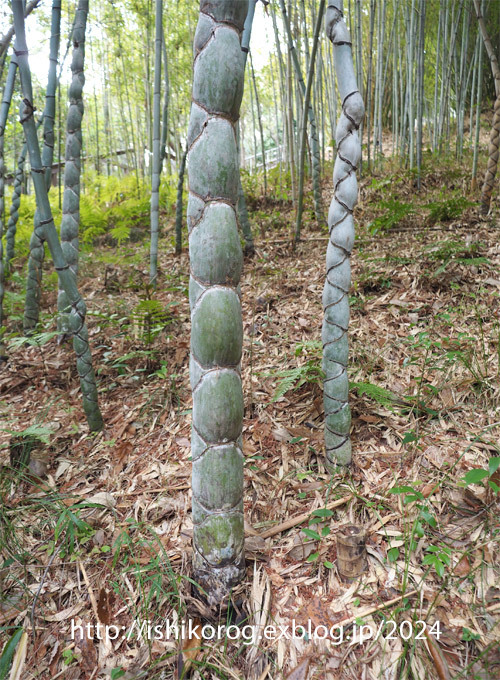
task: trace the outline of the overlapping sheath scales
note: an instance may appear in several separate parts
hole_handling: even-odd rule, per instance
[[[193,466],[192,487],[194,578],[206,591],[212,604],[225,600],[230,590],[244,575],[243,478],[242,426],[243,402],[240,368],[243,332],[239,286],[242,266],[242,252],[237,229],[238,167],[236,127],[243,90],[244,59],[240,47],[240,35],[247,12],[247,2],[202,1],[194,43],[194,68],[192,104],[188,134],[188,169],[189,195],[187,211],[189,235],[190,270],[191,342],[190,376],[193,395],[192,454]]]
[[[342,112],[339,119],[336,132],[337,155],[333,171],[334,194],[328,214],[329,236],[326,259],[326,279],[323,292],[324,319],[322,332],[323,352],[325,427],[325,442],[327,465],[348,464],[351,460],[350,424],[351,420],[348,398],[348,378],[347,373],[348,345],[347,334],[349,319],[350,256],[354,241],[354,223],[352,214],[358,195],[356,172],[360,160],[361,152],[358,130],[364,114],[364,105],[357,87],[352,58],[351,39],[343,18],[342,0],[329,0],[326,16],[326,29],[328,38],[332,40],[337,81],[342,104]]]

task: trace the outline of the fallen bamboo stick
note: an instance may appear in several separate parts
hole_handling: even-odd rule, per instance
[[[310,511],[288,519],[282,523],[265,531],[262,533],[258,534],[260,538],[265,539],[273,536],[289,529],[308,520],[311,515],[311,511]],[[326,509],[331,509],[343,505],[352,499],[352,495],[349,495],[331,502],[326,505]]]

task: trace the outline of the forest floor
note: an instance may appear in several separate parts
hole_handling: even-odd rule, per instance
[[[147,629],[168,621],[192,621],[196,632],[203,626],[203,609],[190,594],[191,545],[188,254],[173,256],[171,222],[162,241],[158,293],[147,290],[147,244],[97,248],[81,257],[81,289],[89,309],[89,329],[106,429],[90,436],[83,414],[72,349],[57,344],[53,315],[56,308],[55,279],[47,262],[44,301],[46,328],[24,344],[12,334],[8,363],[0,368],[1,427],[0,566],[0,625],[28,646],[21,678],[279,678],[300,679],[498,678],[500,673],[500,532],[498,496],[500,373],[500,244],[497,217],[481,219],[469,191],[467,169],[446,162],[424,176],[420,193],[411,173],[387,168],[361,180],[352,276],[350,350],[353,462],[349,469],[330,477],[323,464],[320,347],[326,230],[313,223],[309,194],[303,240],[293,252],[289,241],[294,219],[293,206],[256,198],[250,208],[256,243],[255,257],[246,260],[242,286],[244,330],[243,381],[246,408],[244,426],[247,577],[239,591],[247,624],[277,626],[274,639],[203,641],[148,638]],[[339,526],[354,522],[366,532],[367,561],[365,573],[351,584],[341,581],[336,565],[336,537]],[[37,478],[9,469],[9,440],[13,432],[34,433],[42,440],[31,453]],[[295,625],[342,626],[335,640],[287,639]],[[119,639],[99,639],[99,631],[77,627],[97,623],[120,627]],[[13,289],[8,299],[12,323],[19,324],[22,295]],[[324,181],[325,207],[331,198],[330,179]],[[15,655],[22,665],[22,644]]]

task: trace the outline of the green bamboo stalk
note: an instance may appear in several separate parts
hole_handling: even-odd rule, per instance
[[[187,155],[187,148],[182,154],[178,180],[176,207],[176,216],[175,231],[176,235],[175,246],[175,251],[176,255],[180,255],[182,251],[182,228],[183,206],[183,189],[185,170]]]
[[[60,231],[61,245],[65,259],[76,279],[78,272],[79,242],[80,210],[80,189],[82,132],[81,125],[84,112],[83,96],[82,94],[85,81],[84,67],[85,53],[85,35],[89,4],[87,0],[79,0],[77,8],[73,32],[73,53],[71,66],[72,80],[69,91],[69,106],[66,122],[66,136],[64,186],[61,227]],[[58,297],[59,329],[64,336],[68,336],[70,332],[68,310],[70,306],[70,302],[62,285],[60,285]]]
[[[60,36],[61,0],[53,0],[51,18],[50,60],[43,118],[43,137],[42,162],[47,190],[50,188],[51,176],[51,168],[53,159],[54,141],[55,100],[57,83],[57,67]],[[23,320],[23,327],[26,334],[32,333],[39,320],[40,310],[42,271],[45,249],[44,243],[45,239],[43,225],[40,224],[40,216],[36,210],[34,220],[34,229],[30,241],[30,251],[27,274],[25,308]]]
[[[416,148],[417,166],[417,187],[420,192],[421,186],[422,156],[423,136],[423,126],[424,88],[425,46],[425,32],[426,4],[425,0],[420,0],[418,32],[419,32],[419,46],[417,58],[417,144]]]
[[[370,0],[370,20],[369,37],[368,60],[368,64],[367,83],[365,96],[367,103],[367,168],[369,173],[371,169],[371,152],[372,110],[372,90],[373,68],[373,48],[374,38],[375,16],[375,0]]]
[[[491,200],[497,168],[499,156],[500,138],[500,67],[496,53],[488,33],[483,13],[478,0],[474,0],[474,6],[484,44],[489,58],[495,85],[495,90],[496,98],[494,106],[494,113],[490,135],[487,167],[482,187],[481,202],[481,213],[485,215],[489,212]]]
[[[4,54],[8,49],[10,43],[14,34],[14,26],[11,26],[5,34],[0,39],[0,56]],[[32,0],[25,6],[24,13],[25,18],[40,4],[41,0]]]
[[[14,182],[8,223],[7,222],[6,241],[5,274],[6,278],[10,274],[12,261],[15,256],[15,241],[21,196],[25,179],[25,165],[27,150],[27,144],[24,142],[17,161],[17,166],[14,178]],[[43,122],[43,115],[36,124],[37,131]]]
[[[243,471],[242,432],[243,400],[240,367],[243,335],[239,283],[242,266],[242,253],[237,228],[236,208],[238,185],[238,167],[236,127],[243,90],[244,63],[240,45],[240,37],[247,11],[247,1],[201,0],[199,18],[194,41],[194,70],[192,104],[188,135],[189,160],[188,165],[189,192],[188,215],[190,264],[191,346],[190,374],[193,397],[192,427],[193,551],[194,578],[206,592],[210,603],[225,602],[232,587],[243,578],[245,570],[243,513]]]
[[[296,224],[294,240],[295,243],[300,240],[303,205],[304,173],[306,143],[307,121],[307,116],[311,117],[309,110],[311,108],[311,90],[314,73],[315,60],[319,41],[319,37],[325,6],[325,0],[321,0],[315,27],[313,45],[309,65],[304,101],[301,125],[301,134],[299,164],[299,182],[298,203],[296,219]]]
[[[477,85],[476,106],[475,133],[474,138],[473,163],[472,170],[471,189],[475,191],[477,184],[477,173],[479,146],[480,122],[482,91],[483,52],[483,42],[481,38],[479,42]],[[484,11],[486,0],[482,0],[481,7],[482,14]],[[472,117],[471,119],[471,129],[472,127]]]
[[[348,400],[348,381],[347,370],[348,348],[347,332],[350,314],[348,297],[350,282],[350,255],[354,241],[354,228],[353,211],[358,195],[356,174],[361,154],[358,130],[364,114],[363,99],[357,87],[352,58],[351,39],[343,18],[343,0],[329,0],[326,15],[326,32],[333,45],[335,67],[342,108],[336,131],[337,154],[333,173],[334,193],[329,212],[329,240],[326,257],[327,272],[323,295],[324,316],[322,334],[323,352],[325,427],[326,466],[334,470],[336,464],[348,465],[351,460],[350,426],[351,418]]]
[[[3,334],[2,329],[4,324],[3,311],[3,302],[5,290],[4,283],[5,272],[4,268],[3,249],[4,213],[4,207],[5,184],[4,180],[5,174],[4,149],[5,134],[5,129],[13,93],[17,69],[17,62],[14,56],[10,62],[6,81],[0,106],[0,362],[5,358],[5,349],[3,341]]]
[[[315,216],[318,224],[323,224],[324,220],[321,193],[320,180],[320,155],[318,138],[316,120],[314,114],[313,108],[309,106],[308,111],[310,129],[312,156],[312,173]],[[303,79],[300,65],[294,44],[284,0],[279,0],[288,41],[289,51],[302,95],[305,95],[306,86]]]
[[[241,181],[241,174],[239,174],[238,183],[238,220],[243,236],[245,244],[244,251],[244,255],[252,255],[255,250],[252,232],[244,193]],[[241,39],[241,49],[243,53],[244,67],[245,68],[248,55],[255,8],[257,0],[250,0],[248,4],[248,10]],[[238,120],[237,127],[237,147],[238,161],[240,158],[240,128]]]
[[[151,239],[150,244],[150,278],[149,282],[155,289],[157,284],[158,239],[159,235],[159,197],[161,162],[160,118],[161,98],[161,77],[163,4],[162,0],[156,0],[155,9],[155,38],[153,112],[153,147],[150,222]]]
[[[160,151],[160,174],[162,169],[166,151],[168,132],[169,106],[170,89],[168,67],[168,60],[164,32],[162,24],[162,50],[164,74],[164,87],[165,87],[163,103],[162,120],[161,142]],[[170,169],[170,160],[167,164],[167,169]]]
[[[64,288],[71,308],[69,319],[69,327],[73,336],[73,345],[77,359],[77,365],[83,397],[83,405],[90,429],[96,431],[102,428],[103,424],[97,401],[97,391],[88,339],[88,333],[85,321],[86,306],[78,291],[75,275],[67,264],[58,237],[51,211],[33,114],[34,110],[33,103],[31,76],[28,60],[28,52],[25,35],[23,8],[23,0],[12,0],[16,37],[16,51],[24,99],[20,108],[20,117],[26,137],[37,204],[45,237],[61,284]]]
[[[267,195],[267,174],[265,150],[264,136],[260,103],[253,64],[252,54],[249,51],[250,57],[250,65],[251,81],[253,85],[257,116],[257,120],[259,128],[261,146],[262,162],[264,185],[264,195]]]
[[[24,169],[27,150],[27,145],[24,143],[18,158],[14,181],[9,217],[7,225],[6,238],[5,276],[9,276],[11,269],[11,263],[15,256],[15,240],[21,196],[25,176]]]

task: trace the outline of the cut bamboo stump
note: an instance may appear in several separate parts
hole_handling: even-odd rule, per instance
[[[346,525],[338,529],[337,538],[337,564],[339,573],[342,579],[349,581],[353,581],[360,577],[366,568],[366,559],[365,534],[362,529],[354,525]]]

